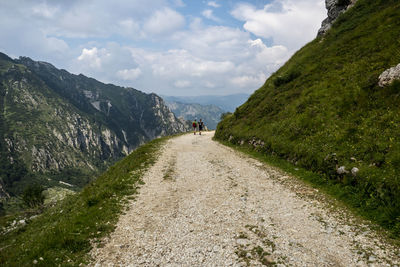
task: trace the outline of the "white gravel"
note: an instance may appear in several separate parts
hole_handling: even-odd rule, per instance
[[[263,265],[288,266],[395,266],[400,263],[399,248],[395,248],[381,240],[376,233],[358,219],[352,216],[316,190],[309,187],[282,172],[232,150],[211,140],[213,133],[208,131],[202,135],[185,135],[169,140],[158,160],[143,178],[145,183],[136,199],[131,201],[125,214],[121,216],[116,229],[102,244],[91,251],[93,259],[92,266],[259,266]]]

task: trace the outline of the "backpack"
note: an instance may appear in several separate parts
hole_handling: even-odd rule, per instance
[[[193,127],[197,127],[197,123],[195,122],[193,122],[192,125]]]

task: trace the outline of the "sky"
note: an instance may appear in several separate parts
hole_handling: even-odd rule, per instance
[[[315,38],[322,21],[327,15],[324,0],[246,0],[240,1],[224,0],[36,0],[0,0],[0,51],[12,57],[27,56],[35,60],[48,62],[59,68],[75,74],[83,74],[101,81],[134,88],[148,93],[152,92],[163,95],[180,96],[213,95],[224,95],[240,93],[250,94],[260,87],[270,75],[286,62],[294,52]]]

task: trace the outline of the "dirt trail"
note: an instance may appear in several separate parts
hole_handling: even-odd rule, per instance
[[[398,249],[382,242],[373,231],[343,210],[339,210],[316,190],[308,187],[279,171],[212,141],[212,131],[201,135],[185,135],[169,140],[157,162],[146,174],[139,195],[129,205],[129,209],[122,215],[115,231],[104,243],[102,247],[93,249],[91,253],[94,259],[93,266],[259,266],[263,265],[292,266],[394,266],[399,263],[400,253]]]

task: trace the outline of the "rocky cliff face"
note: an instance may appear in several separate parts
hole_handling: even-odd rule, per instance
[[[339,16],[341,14],[354,5],[357,0],[325,0],[325,4],[328,12],[327,11],[328,16],[322,23],[321,27],[318,32],[318,36],[322,36],[323,35],[328,31]]]
[[[15,194],[19,191],[13,189],[18,183],[27,184],[32,177],[43,177],[51,184],[52,180],[68,182],[76,186],[82,186],[89,178],[80,179],[82,173],[89,175],[96,173],[114,161],[126,155],[141,144],[157,137],[187,131],[187,126],[176,117],[156,94],[146,94],[132,88],[125,88],[102,83],[82,75],[73,75],[64,70],[60,70],[48,63],[34,61],[28,58],[13,60],[2,54],[0,60],[0,149],[3,156],[1,161],[0,184],[4,190]],[[22,164],[15,170],[11,170],[17,161]],[[0,196],[7,196],[4,192]]]

